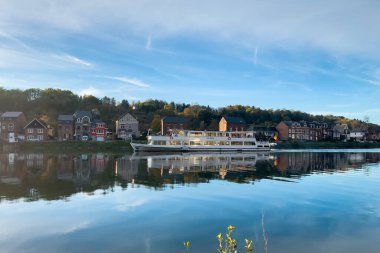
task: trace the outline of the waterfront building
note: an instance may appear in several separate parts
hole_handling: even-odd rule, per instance
[[[137,137],[141,135],[139,131],[139,123],[137,119],[130,114],[126,113],[116,121],[116,134],[117,138],[125,140],[130,139],[134,136]]]
[[[74,120],[73,115],[59,115],[58,118],[57,122],[58,124],[58,140],[60,141],[69,140],[73,139],[74,131],[74,126],[73,122]]]
[[[74,138],[77,140],[88,140],[90,136],[91,132],[92,114],[90,111],[77,111],[73,114],[74,122]]]
[[[170,134],[170,130],[182,130],[187,129],[188,123],[188,119],[183,117],[179,117],[167,116],[168,117],[164,117],[161,121],[161,135],[166,135]]]
[[[24,128],[25,138],[26,141],[46,141],[48,138],[48,127],[41,121],[35,118],[27,124]]]
[[[237,117],[233,117],[225,116],[224,118],[223,116],[219,123],[219,131],[224,131],[222,132],[231,131],[244,131],[247,129],[247,125],[245,120],[243,118]]]
[[[0,139],[3,141],[11,143],[17,142],[19,138],[23,138],[24,134],[24,126],[27,124],[26,119],[23,113],[24,112],[4,112],[0,117],[0,127],[1,125],[0,134]]]
[[[336,140],[341,140],[346,141],[350,139],[350,131],[348,125],[346,124],[339,123],[334,126],[332,130],[333,132],[333,139]]]
[[[294,121],[281,121],[276,127],[279,134],[279,140],[285,141],[288,140],[299,140],[316,141],[327,140],[332,139],[333,135],[333,131],[332,131],[327,123],[322,122],[310,122],[302,121],[298,122]]]
[[[106,123],[98,119],[94,119],[91,125],[91,139],[94,141],[105,141],[107,136],[107,130]]]

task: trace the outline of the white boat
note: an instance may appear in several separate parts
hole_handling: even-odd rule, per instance
[[[175,130],[172,130],[169,135],[147,135],[148,142],[147,144],[133,143],[131,141],[131,145],[135,152],[150,152],[161,151],[184,152],[189,152],[210,151],[217,152],[240,151],[266,151],[270,150],[270,143],[265,141],[257,141],[253,131],[230,132],[210,131]]]

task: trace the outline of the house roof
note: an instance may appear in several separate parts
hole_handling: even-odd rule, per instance
[[[73,115],[59,115],[58,117],[58,121],[73,121]]]
[[[238,117],[234,117],[226,116],[223,118],[227,121],[226,122],[230,123],[239,124],[246,124],[246,121],[242,118]]]
[[[189,120],[187,118],[181,117],[176,117],[168,116],[166,117],[165,117],[161,120],[165,123],[185,123]]]
[[[90,119],[92,118],[92,114],[91,111],[77,111],[72,115],[76,118],[82,118],[86,116],[90,118]]]
[[[4,112],[1,116],[1,117],[12,118],[16,118],[23,114],[22,112]]]
[[[105,122],[99,119],[93,119],[93,121],[92,122],[96,124],[97,123],[101,123],[105,124]]]
[[[43,128],[47,129],[47,127],[45,123],[41,121],[37,120],[39,119],[34,118],[32,121],[27,124],[24,128]]]

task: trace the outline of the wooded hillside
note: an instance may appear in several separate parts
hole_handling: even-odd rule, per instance
[[[380,127],[360,120],[334,116],[313,115],[299,111],[295,111],[284,109],[275,110],[271,109],[262,109],[254,106],[232,105],[220,108],[215,108],[201,105],[181,104],[152,99],[144,101],[131,102],[124,100],[118,102],[113,98],[106,97],[100,98],[92,96],[79,96],[68,90],[52,89],[29,89],[24,91],[16,89],[7,90],[0,87],[0,112],[11,111],[23,111],[28,120],[36,117],[42,119],[52,127],[56,127],[56,121],[59,114],[72,114],[77,110],[91,110],[96,117],[106,122],[110,130],[113,131],[115,126],[115,122],[122,113],[129,112],[139,120],[140,124],[140,130],[143,132],[150,128],[157,133],[160,128],[160,119],[165,116],[171,116],[176,115],[190,118],[190,128],[198,130],[217,130],[220,118],[227,115],[241,117],[245,119],[247,123],[264,126],[274,126],[282,120],[302,121],[323,121],[331,124],[340,123],[347,123],[351,128],[362,127],[369,127],[376,131],[380,131]]]

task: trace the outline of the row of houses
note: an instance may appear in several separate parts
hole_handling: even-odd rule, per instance
[[[0,141],[12,143],[20,141],[44,141],[57,138],[59,141],[70,140],[81,140],[85,141],[89,140],[98,141],[103,141],[110,137],[111,132],[109,131],[105,122],[99,119],[94,117],[91,111],[77,111],[71,115],[59,115],[57,119],[57,133],[55,138],[52,128],[40,119],[35,118],[29,121],[28,122],[23,112],[10,112],[0,113]],[[134,136],[140,136],[140,133],[138,129],[138,121],[131,115],[127,113],[120,117],[116,122],[116,132],[117,138],[124,139],[128,139]]]
[[[111,138],[112,132],[108,129],[107,124],[93,115],[91,111],[77,111],[69,115],[59,115],[57,119],[57,135],[53,137],[53,130],[45,123],[41,120],[36,118],[28,121],[22,112],[10,112],[0,113],[0,140],[8,142],[16,142],[20,140],[31,141],[44,141],[50,139],[56,139],[60,141],[69,140],[84,140],[103,141]],[[287,121],[283,121],[273,127],[250,125],[242,118],[226,116],[221,118],[219,125],[219,131],[253,131],[265,138],[275,138],[283,141],[292,140],[319,141],[330,140],[339,140],[344,141],[353,140],[357,141],[380,140],[380,133],[372,132],[362,128],[350,129],[347,124],[337,124],[333,126],[325,122]],[[126,113],[116,120],[115,138],[124,140],[140,136],[139,123],[137,119],[130,114]],[[161,135],[169,135],[172,129],[189,129],[190,119],[183,117],[170,117],[161,118]]]
[[[276,136],[281,141],[295,140],[308,141],[326,141],[330,140],[343,141],[347,141],[351,140],[358,141],[375,141],[380,140],[380,133],[370,131],[366,128],[360,128],[350,129],[347,124],[338,124],[332,125],[324,122],[290,121],[282,121],[274,127],[252,125],[248,125],[244,119],[239,117],[230,117],[226,116],[221,119],[219,123],[219,131],[253,131],[265,138],[272,138]],[[161,122],[161,134],[164,135],[169,134],[169,129],[188,129],[188,119],[181,117],[164,117]]]

